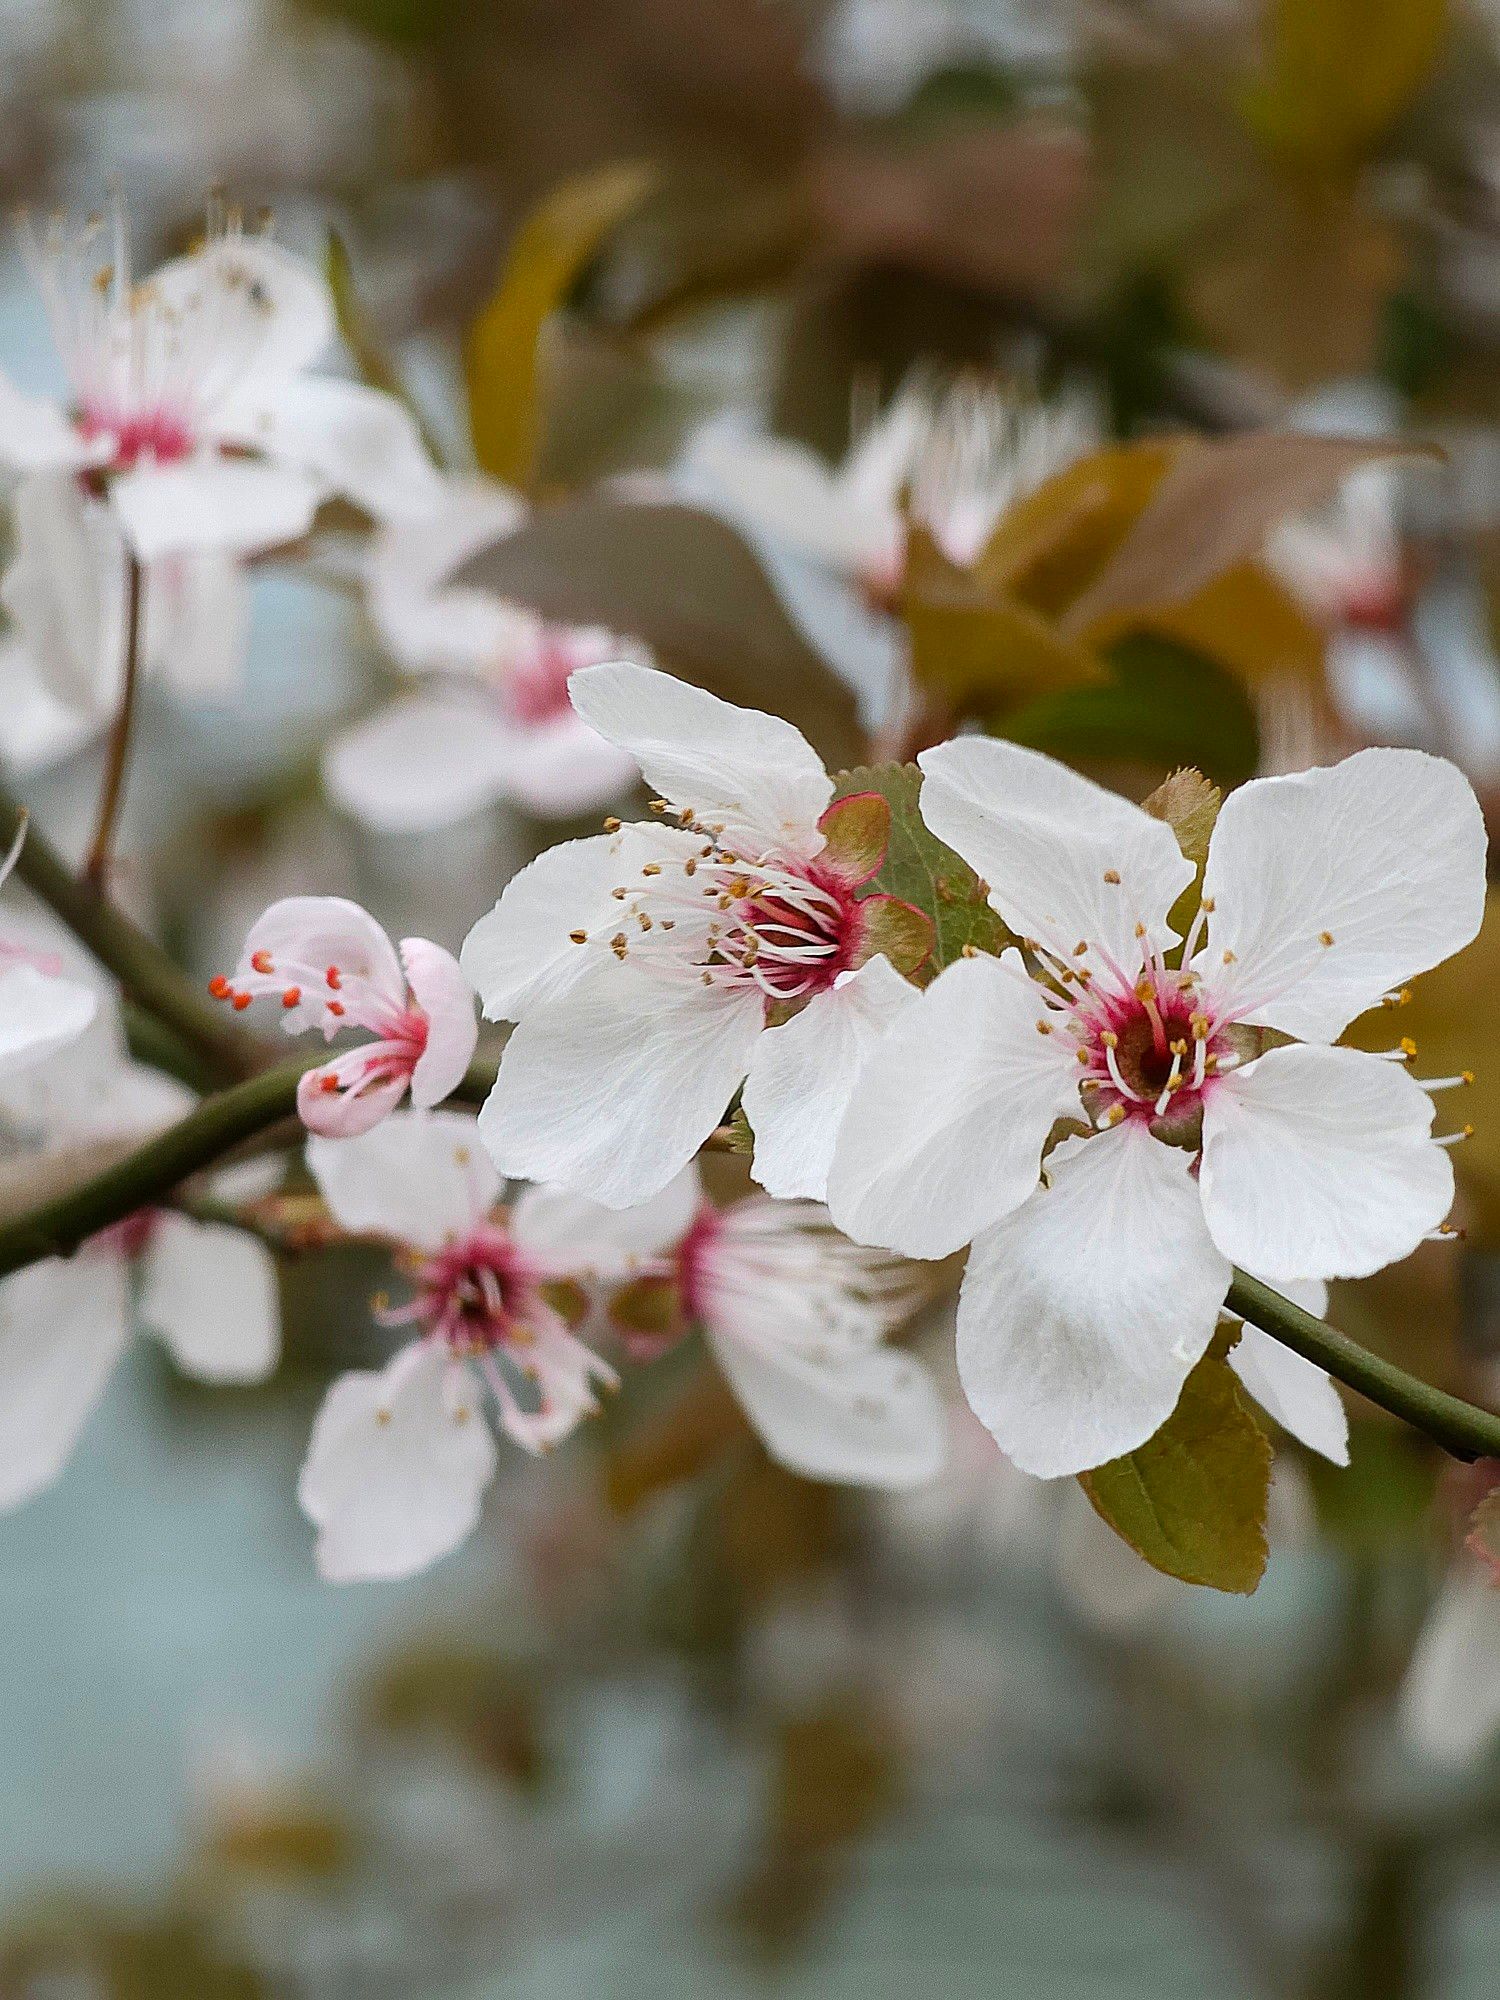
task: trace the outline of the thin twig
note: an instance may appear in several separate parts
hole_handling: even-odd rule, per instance
[[[95,830],[84,868],[84,878],[97,895],[107,890],[114,838],[122,806],[136,711],[142,647],[143,598],[143,567],[133,550],[125,550],[126,577],[124,669],[119,701],[108,742]]]
[[[1426,1384],[1321,1321],[1258,1280],[1237,1269],[1226,1300],[1226,1310],[1263,1331],[1424,1434],[1452,1456],[1464,1460],[1500,1456],[1500,1417]]]

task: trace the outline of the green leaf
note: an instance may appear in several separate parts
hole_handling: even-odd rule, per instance
[[[1136,633],[1117,641],[1108,654],[1113,677],[1103,685],[1067,689],[1039,699],[997,721],[992,732],[1070,761],[1093,759],[1145,760],[1166,765],[1193,764],[1228,786],[1253,776],[1259,756],[1256,714],[1238,678],[1202,654],[1152,634]]]
[[[1080,1483],[1099,1516],[1156,1569],[1187,1582],[1243,1595],[1256,1590],[1267,1560],[1265,1524],[1272,1456],[1270,1444],[1227,1361],[1214,1349],[1190,1373],[1172,1416],[1145,1445],[1080,1477]]]
[[[641,163],[614,163],[566,180],[527,217],[510,249],[495,292],[470,331],[466,360],[471,426],[476,457],[482,469],[505,482],[525,488],[531,477],[539,432],[538,345],[544,324],[563,303],[610,233],[642,202],[656,184],[655,169]]]
[[[878,792],[890,807],[890,827],[884,863],[869,886],[872,892],[893,896],[915,907],[931,920],[934,934],[933,951],[920,976],[928,979],[970,950],[998,952],[1012,940],[1002,921],[986,900],[985,886],[970,866],[932,834],[921,818],[918,805],[922,776],[913,765],[884,765],[841,772],[836,781],[836,799]]]

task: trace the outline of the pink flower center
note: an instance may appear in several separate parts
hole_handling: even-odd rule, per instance
[[[431,1337],[442,1341],[458,1355],[478,1355],[504,1351],[524,1367],[527,1353],[537,1339],[537,1329],[530,1323],[542,1308],[535,1274],[503,1227],[485,1221],[457,1244],[421,1259],[414,1268],[418,1292],[413,1304],[388,1319],[420,1322]]]
[[[1128,993],[1084,987],[1070,1004],[1070,1014],[1063,1031],[1073,1039],[1085,1100],[1096,1122],[1120,1123],[1124,1117],[1175,1128],[1187,1126],[1196,1117],[1223,1069],[1233,1067],[1238,1059],[1231,1028],[1214,1023],[1194,980],[1149,966]]]
[[[753,861],[726,847],[721,830],[692,822],[685,829],[703,836],[703,843],[685,854],[673,851],[643,866],[637,879],[613,890],[622,912],[608,941],[618,960],[639,962],[660,975],[729,991],[755,990],[772,1006],[804,1000],[831,987],[840,975],[857,964],[867,919],[851,882],[822,856],[812,862],[790,855],[767,855]],[[589,942],[588,932],[574,932],[575,942]]]
[[[569,675],[583,663],[564,629],[544,625],[536,646],[515,662],[508,664],[501,686],[502,705],[514,721],[535,728],[571,712],[568,690]]]
[[[1398,636],[1406,630],[1412,609],[1412,590],[1408,579],[1397,570],[1372,572],[1347,589],[1338,605],[1338,618],[1341,625],[1352,630]]]
[[[117,473],[129,472],[144,460],[160,465],[171,465],[191,456],[195,441],[187,424],[180,415],[163,407],[132,412],[117,411],[95,403],[84,403],[74,419],[80,435],[89,442],[104,437],[112,445],[112,457],[107,469]]]

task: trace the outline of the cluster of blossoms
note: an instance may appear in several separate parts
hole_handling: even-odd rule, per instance
[[[331,1579],[408,1574],[447,1552],[472,1530],[497,1460],[484,1406],[511,1439],[533,1453],[559,1443],[619,1380],[588,1340],[620,1338],[609,1300],[634,1283],[669,1283],[676,1288],[680,1326],[697,1325],[772,1455],[810,1477],[899,1488],[931,1477],[942,1459],[942,1404],[920,1364],[881,1343],[912,1305],[912,1282],[891,1259],[842,1241],[814,1206],[750,1199],[720,1210],[704,1200],[694,1172],[683,1173],[653,1202],[622,1214],[561,1191],[529,1187],[501,1208],[502,1183],[466,1119],[452,1113],[400,1112],[361,1139],[311,1141],[308,1161],[333,1217],[346,1229],[397,1243],[411,1296],[403,1305],[378,1307],[381,1322],[413,1333],[379,1372],[347,1374],[333,1385],[316,1423],[298,1491],[318,1534],[318,1564]]]

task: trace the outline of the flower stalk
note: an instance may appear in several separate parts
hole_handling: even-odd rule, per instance
[[[127,548],[124,559],[126,580],[124,669],[119,703],[109,736],[95,829],[84,869],[84,879],[97,896],[106,893],[115,835],[122,807],[137,703],[142,648],[143,566],[134,552]]]

